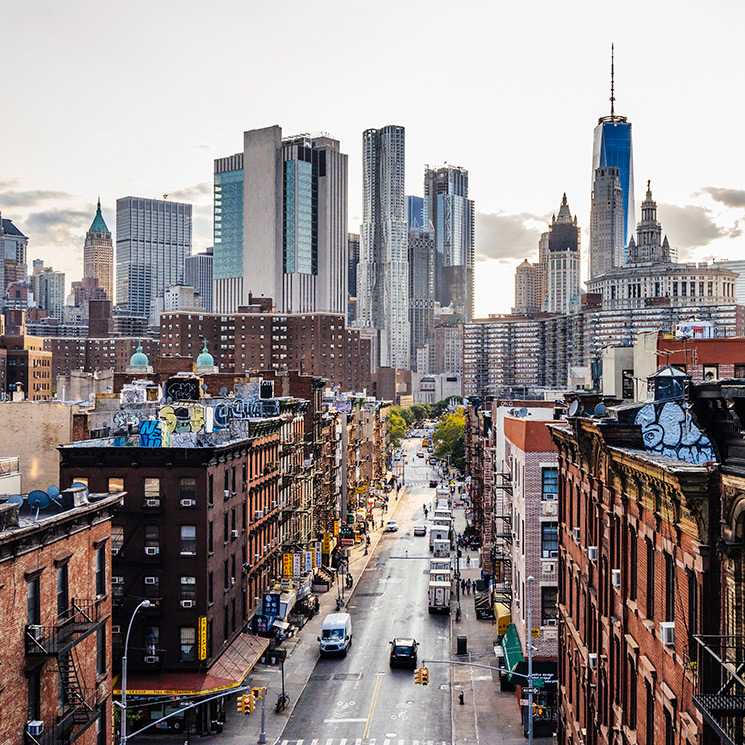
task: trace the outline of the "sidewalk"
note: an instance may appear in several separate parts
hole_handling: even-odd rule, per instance
[[[499,686],[499,674],[493,671],[465,666],[451,666],[451,705],[454,745],[525,745],[519,705],[514,692],[501,692]],[[497,632],[496,623],[489,620],[477,620],[475,612],[472,594],[461,594],[461,620],[456,622],[455,601],[451,618],[451,647],[452,659],[493,666],[497,664],[494,648]],[[460,563],[461,578],[474,580],[480,578],[479,553],[464,548]],[[453,510],[454,528],[458,534],[466,528],[465,511],[462,507]],[[466,636],[468,655],[457,656],[457,636]],[[553,738],[535,738],[535,744],[551,745]],[[462,690],[465,704],[459,705],[459,695]]]
[[[285,640],[282,645],[287,655],[285,666],[285,690],[290,702],[284,712],[277,714],[275,708],[278,693],[282,691],[281,666],[257,663],[249,678],[249,684],[253,687],[268,686],[266,703],[265,724],[266,742],[270,745],[278,740],[295,705],[301,696],[318,660],[318,647],[317,638],[321,632],[322,621],[327,614],[336,611],[337,586],[333,586],[327,593],[319,594],[320,610],[294,637]],[[226,699],[226,721],[222,733],[202,737],[192,733],[190,742],[201,745],[256,745],[261,731],[261,702],[257,700],[255,711],[249,716],[237,714],[235,695]],[[393,491],[389,499],[389,512],[375,507],[374,513],[376,529],[370,531],[371,545],[366,556],[364,543],[350,547],[349,571],[354,577],[354,589],[345,591],[346,602],[356,589],[358,580],[362,575],[383,532],[382,525],[386,519],[391,519],[406,490],[402,489],[398,500]],[[135,745],[183,745],[188,741],[187,734],[151,734],[147,732],[130,740]]]

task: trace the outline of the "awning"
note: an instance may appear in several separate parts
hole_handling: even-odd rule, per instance
[[[505,662],[505,668],[511,671],[515,671],[518,665],[524,661],[524,657],[520,640],[515,624],[510,624],[502,640],[501,644],[503,649]],[[511,675],[507,678],[511,680]]]
[[[191,695],[203,695],[239,687],[243,682],[270,644],[268,639],[242,633],[220,656],[207,671],[191,672],[174,672],[150,673],[145,671],[129,672],[127,683],[127,694],[134,696]],[[121,695],[121,680],[119,676],[114,684],[114,694]]]
[[[275,619],[272,624],[271,628],[278,628],[282,630],[287,630],[289,627],[291,625],[287,622],[279,619]]]

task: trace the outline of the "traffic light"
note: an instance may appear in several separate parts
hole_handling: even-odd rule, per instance
[[[416,668],[414,672],[414,680],[415,684],[420,684],[420,686],[423,682],[423,669],[421,668]]]
[[[248,713],[252,713],[255,709],[254,690],[251,693],[244,696],[246,700]]]
[[[421,670],[421,681],[422,685],[428,685],[429,679],[428,667],[422,667]]]
[[[533,716],[536,717],[543,717],[544,715],[544,709],[543,705],[534,703],[533,706]]]
[[[239,695],[236,702],[237,704],[237,713],[245,715],[247,713],[246,706],[246,699],[247,697],[243,695]]]

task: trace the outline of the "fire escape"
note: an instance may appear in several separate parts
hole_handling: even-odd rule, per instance
[[[25,637],[25,657],[37,657],[55,658],[59,674],[64,704],[64,713],[50,730],[37,729],[38,734],[27,731],[26,737],[28,745],[71,745],[99,718],[100,710],[95,688],[86,687],[80,673],[80,658],[78,647],[81,641],[98,632],[102,622],[99,616],[99,604],[97,600],[72,600],[69,608],[54,626],[27,625]]]
[[[513,570],[512,551],[513,535],[512,512],[512,485],[510,473],[495,474],[495,513],[494,517],[495,525],[495,584],[494,601],[510,607],[512,602],[512,578]]]

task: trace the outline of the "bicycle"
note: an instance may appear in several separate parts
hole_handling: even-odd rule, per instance
[[[277,714],[284,710],[289,702],[289,696],[285,694],[279,693],[277,699],[275,710]]]

